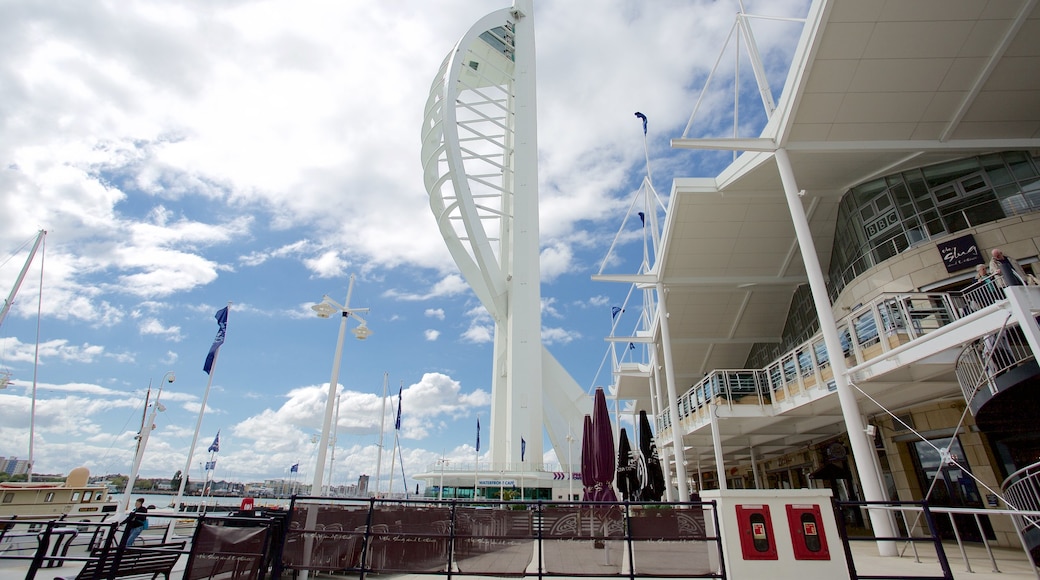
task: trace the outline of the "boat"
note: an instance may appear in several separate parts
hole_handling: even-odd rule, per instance
[[[117,512],[118,504],[110,498],[108,486],[104,483],[89,483],[89,470],[85,467],[78,467],[71,470],[64,482],[0,482],[0,518],[35,519],[64,519],[72,521],[100,521]]]

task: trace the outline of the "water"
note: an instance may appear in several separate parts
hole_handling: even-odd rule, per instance
[[[203,503],[209,511],[216,507],[236,510],[240,508],[244,497],[215,497],[183,496],[180,503],[190,506],[197,506]],[[145,506],[162,510],[168,509],[175,500],[176,495],[160,494],[132,494],[130,501],[132,510],[134,501],[139,498],[145,498]],[[290,499],[254,498],[254,508],[272,507],[289,508]],[[126,496],[122,493],[109,494],[112,500],[119,503],[122,507],[126,508]]]

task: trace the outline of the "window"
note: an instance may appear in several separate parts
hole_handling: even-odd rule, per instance
[[[9,492],[4,495],[3,499],[3,503],[8,504],[13,502],[14,497],[14,493],[13,492]]]
[[[56,494],[53,492],[48,492],[45,497],[44,502],[47,503],[52,503]]]

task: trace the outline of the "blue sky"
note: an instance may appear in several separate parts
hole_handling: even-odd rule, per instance
[[[249,481],[285,476],[293,463],[310,479],[339,322],[316,318],[309,307],[327,294],[342,303],[351,273],[357,277],[351,307],[368,307],[369,340],[347,340],[343,361],[334,483],[353,483],[361,473],[374,474],[385,373],[393,399],[403,385],[402,443],[406,473],[417,473],[443,456],[472,462],[476,419],[488,426],[492,322],[456,271],[430,213],[419,160],[421,118],[428,91],[442,59],[473,21],[507,4],[485,0],[426,2],[201,2],[53,3],[24,0],[5,4],[0,22],[5,48],[0,55],[0,207],[8,222],[0,233],[0,288],[6,296],[27,255],[25,245],[40,228],[48,230],[43,276],[35,442],[36,473],[62,473],[84,464],[94,473],[128,473],[146,390],[174,370],[141,470],[145,477],[168,477],[184,466],[207,378],[201,367],[217,329],[214,313],[231,301],[227,337],[216,367],[195,463],[220,429],[222,446],[215,477]],[[610,367],[603,365],[613,306],[622,304],[628,287],[592,282],[646,170],[641,127],[633,112],[646,112],[656,188],[666,195],[673,176],[715,175],[719,158],[669,149],[669,139],[680,136],[738,10],[737,2],[536,1],[544,342],[584,388],[610,385]],[[36,260],[0,333],[0,369],[11,373],[12,384],[0,393],[0,456],[27,458],[40,259]],[[759,47],[784,63],[801,26],[765,21],[756,31]],[[745,1],[750,13],[803,17],[805,1]],[[612,272],[635,272],[641,248],[634,230],[609,265]],[[731,100],[722,95],[702,111],[705,133],[724,130]]]

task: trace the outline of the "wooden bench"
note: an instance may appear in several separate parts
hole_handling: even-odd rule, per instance
[[[113,567],[116,563],[115,551],[110,552],[107,558],[98,557],[87,561],[85,565],[73,579],[78,580],[86,580],[138,576],[151,574],[153,580],[161,574],[169,580],[171,571],[179,559],[186,543],[183,541],[163,544],[159,544],[146,548],[127,547],[119,560],[117,568]],[[73,580],[69,578],[58,577],[54,580]]]

